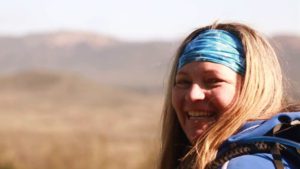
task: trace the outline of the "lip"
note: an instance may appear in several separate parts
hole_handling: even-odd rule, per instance
[[[210,120],[215,118],[216,117],[216,113],[212,111],[206,111],[200,110],[202,111],[196,110],[192,110],[194,111],[186,111],[186,113],[185,113],[188,119],[191,120]]]

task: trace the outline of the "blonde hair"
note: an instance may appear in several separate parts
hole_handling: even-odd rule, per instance
[[[216,156],[219,147],[226,139],[232,135],[247,121],[257,119],[265,119],[279,112],[284,106],[284,94],[281,69],[276,54],[271,46],[265,38],[253,29],[245,25],[238,23],[216,23],[196,30],[189,35],[183,42],[179,48],[175,57],[169,79],[168,86],[163,109],[162,139],[160,163],[159,169],[175,169],[180,163],[185,168],[194,168],[203,169],[209,166],[209,164]],[[174,109],[171,102],[171,92],[173,87],[177,69],[178,60],[184,47],[188,43],[197,35],[201,32],[208,29],[220,29],[228,31],[236,35],[241,40],[244,49],[246,64],[246,70],[238,95],[233,101],[230,106],[205,133],[193,146],[189,143],[183,131],[180,126]]]

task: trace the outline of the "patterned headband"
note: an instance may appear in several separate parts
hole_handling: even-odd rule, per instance
[[[192,62],[196,61],[203,62],[211,62],[221,64],[228,67],[238,73],[244,75],[246,67],[245,63],[243,47],[240,40],[236,36],[229,32],[224,30],[210,29],[202,32],[186,45],[179,59],[177,70],[181,69],[185,65]]]

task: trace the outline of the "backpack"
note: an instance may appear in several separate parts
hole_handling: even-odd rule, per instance
[[[253,125],[233,136],[230,137],[221,147],[222,147],[218,153],[217,158],[209,165],[208,169],[219,169],[227,162],[235,158],[246,155],[253,155],[261,153],[266,154],[273,163],[273,168],[280,169],[284,169],[284,166],[289,166],[288,168],[292,169],[296,168],[300,168],[300,112],[294,112],[292,113],[281,113],[273,117],[269,120],[256,122],[257,123]],[[250,165],[256,161],[245,161]],[[270,164],[269,167],[265,167],[270,169]]]

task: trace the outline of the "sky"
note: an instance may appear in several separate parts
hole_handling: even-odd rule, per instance
[[[32,33],[36,33],[67,30],[78,31],[86,31],[93,32],[129,41],[162,40],[174,39],[185,36],[196,28],[210,24],[217,20],[220,22],[232,21],[241,22],[249,25],[267,35],[273,35],[282,33],[300,35],[300,0],[199,0],[0,0],[0,35],[9,35],[20,36]]]

